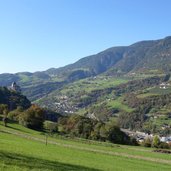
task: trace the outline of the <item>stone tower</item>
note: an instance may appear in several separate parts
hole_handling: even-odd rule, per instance
[[[17,85],[16,82],[13,82],[10,88],[10,89],[19,93],[21,93],[21,89],[20,86]]]

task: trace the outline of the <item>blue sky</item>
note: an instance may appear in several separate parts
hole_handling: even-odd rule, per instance
[[[0,73],[4,73],[8,72],[12,73],[24,71],[31,71],[29,72],[45,70],[52,67],[60,67],[74,62],[83,57],[94,54],[113,46],[128,45],[140,40],[159,39],[171,35],[171,9],[171,0],[0,0]]]

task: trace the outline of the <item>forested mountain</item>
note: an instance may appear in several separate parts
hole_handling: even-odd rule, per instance
[[[24,94],[28,96],[28,98],[32,100],[36,100],[60,88],[69,83],[85,78],[98,75],[103,73],[107,75],[117,76],[134,73],[141,73],[169,73],[171,69],[170,61],[171,63],[171,37],[167,37],[161,40],[149,41],[145,41],[139,42],[129,46],[123,47],[113,47],[106,50],[97,54],[83,58],[73,64],[68,65],[57,69],[53,68],[46,71],[40,72],[31,73],[27,72],[12,74],[0,74],[0,86],[10,86],[11,82],[16,81],[22,88]]]

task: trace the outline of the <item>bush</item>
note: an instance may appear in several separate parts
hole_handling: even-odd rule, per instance
[[[168,146],[170,145],[164,142],[161,142],[158,147],[164,149],[169,149],[170,147]]]
[[[63,117],[58,120],[58,123],[60,132],[68,134],[74,136],[83,138],[90,139],[105,141],[109,141],[113,143],[124,144],[130,144],[134,143],[135,145],[135,141],[131,141],[129,137],[123,132],[120,129],[116,124],[117,123],[105,123],[82,116],[77,115],[73,115],[69,117]]]
[[[19,120],[19,115],[23,112],[23,108],[21,107],[16,107],[18,108],[14,110],[9,112],[8,115],[8,117],[10,120],[17,121]]]
[[[128,136],[123,132],[121,131],[119,127],[115,125],[110,125],[109,128],[107,124],[106,126],[107,134],[107,138],[106,136],[107,140],[108,140],[113,143],[124,144],[128,144],[130,143],[130,139],[129,136]]]
[[[44,114],[44,110],[36,105],[32,105],[30,108],[23,112],[19,115],[19,123],[24,126],[32,129],[42,129],[43,127],[44,118],[45,118]]]
[[[8,107],[6,104],[0,104],[0,114],[3,114],[6,109],[7,111]]]
[[[151,147],[152,145],[152,141],[149,137],[147,138],[143,141],[141,145],[145,147]]]
[[[152,143],[152,147],[158,148],[160,144],[160,140],[158,136],[154,136]]]
[[[58,127],[57,123],[50,121],[45,121],[43,124],[44,129],[48,132],[50,133],[57,132],[58,131]]]

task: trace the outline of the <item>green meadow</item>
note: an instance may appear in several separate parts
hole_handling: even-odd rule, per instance
[[[89,140],[79,139],[69,139],[56,135],[52,137],[48,137],[47,146],[45,143],[45,135],[41,132],[35,131],[28,129],[16,124],[10,124],[5,128],[0,122],[0,170],[3,171],[31,171],[29,170],[36,171],[66,171],[70,170],[75,171],[116,171],[138,171],[136,170],[145,171],[156,171],[171,170],[171,155],[158,153],[153,152],[153,149],[133,146],[127,146],[108,143],[98,142]]]
[[[122,98],[117,98],[119,99],[109,101],[108,103],[108,107],[109,106],[113,108],[123,110],[127,112],[132,112],[133,110],[133,109],[122,103]]]

